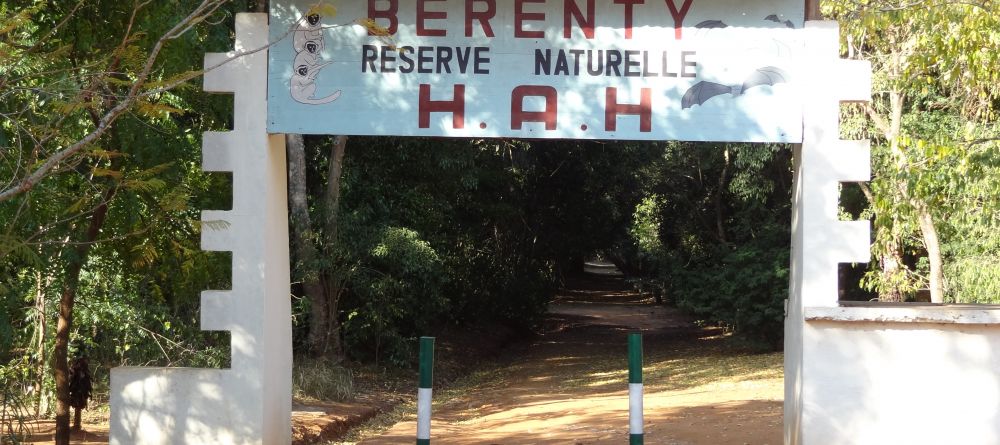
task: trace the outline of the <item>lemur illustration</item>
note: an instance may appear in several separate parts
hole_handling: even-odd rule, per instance
[[[318,46],[317,52],[321,51],[325,48],[325,44],[323,36],[323,27],[321,23],[321,16],[318,14],[309,14],[304,21],[300,20],[294,32],[293,41],[293,45],[296,52],[301,52],[306,50],[306,44],[311,41],[318,42]]]
[[[329,103],[338,99],[342,93],[339,90],[324,98],[314,98],[317,87],[315,81],[316,77],[321,69],[333,62],[325,62],[321,64],[311,66],[304,64],[296,65],[294,74],[291,79],[291,96],[298,102],[311,105],[319,105]]]
[[[305,43],[305,50],[297,53],[293,66],[297,67],[303,64],[311,66],[319,65],[322,60],[319,53],[320,44],[315,41],[310,41]]]
[[[321,70],[332,63],[331,61],[322,61],[320,53],[325,46],[321,23],[321,17],[317,14],[310,14],[296,29],[293,44],[297,52],[293,65],[293,75],[290,82],[290,94],[295,101],[309,105],[320,105],[332,102],[338,99],[341,94],[339,90],[324,98],[314,98],[317,88],[316,79]]]

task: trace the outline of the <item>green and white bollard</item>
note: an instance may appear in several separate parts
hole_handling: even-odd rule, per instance
[[[432,393],[434,350],[435,337],[422,337],[420,340],[418,406],[417,412],[418,418],[416,445],[430,445],[431,412],[432,408]]]
[[[642,338],[640,333],[631,333],[628,337],[629,384],[630,430],[629,445],[643,445],[644,439],[643,399],[642,354]]]

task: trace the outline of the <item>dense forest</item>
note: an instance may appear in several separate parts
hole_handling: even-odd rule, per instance
[[[766,348],[780,346],[788,283],[793,155],[790,146],[675,142],[467,140],[332,136],[288,138],[295,354],[342,363],[373,362],[402,367],[412,363],[416,338],[444,325],[498,323],[526,331],[536,326],[559,284],[595,257],[616,263],[637,287]],[[229,255],[200,251],[200,210],[229,208],[231,177],[201,172],[201,134],[230,127],[233,99],[201,92],[201,54],[231,49],[234,13],[260,9],[254,1],[173,0],[156,2],[0,0],[0,404],[4,435],[16,430],[8,420],[31,415],[68,415],[67,364],[74,355],[88,355],[98,390],[106,391],[109,368],[126,365],[226,367],[228,336],[199,331],[199,292],[228,287]],[[1000,6],[991,1],[824,0],[822,14],[841,23],[843,57],[871,61],[875,82],[871,104],[843,106],[843,136],[872,139],[873,181],[842,187],[843,218],[873,221],[872,262],[841,267],[842,299],[1000,304]]]

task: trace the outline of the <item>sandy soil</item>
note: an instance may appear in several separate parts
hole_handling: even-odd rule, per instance
[[[436,392],[432,433],[434,444],[572,444],[620,444],[627,440],[628,410],[627,389],[626,334],[640,330],[644,335],[646,385],[645,408],[646,444],[682,445],[781,444],[783,386],[779,354],[754,354],[735,347],[717,330],[701,328],[674,309],[651,304],[650,299],[626,290],[621,279],[603,269],[601,276],[577,282],[553,303],[543,331],[536,339],[510,348],[494,363],[464,382],[460,379],[448,389]],[[293,418],[295,444],[321,443],[342,435],[347,429],[391,408],[392,402],[366,398],[349,403],[320,403],[296,406]],[[413,443],[416,426],[412,413],[380,435],[360,442],[369,445]],[[108,444],[106,416],[85,415],[84,430],[73,435],[73,444]],[[53,421],[34,423],[28,444],[52,443]],[[462,348],[475,348],[474,343],[441,349],[441,354],[463,354]],[[465,351],[463,357],[475,357],[473,352]]]
[[[546,332],[535,342],[508,355],[508,364],[498,369],[496,375],[467,387],[443,391],[436,398],[432,430],[433,444],[621,444],[628,436],[626,333],[638,330],[643,332],[649,375],[646,381],[645,422],[646,444],[707,445],[780,444],[782,440],[782,383],[780,369],[762,373],[758,370],[740,371],[741,359],[733,362],[730,350],[718,347],[727,341],[715,330],[699,328],[673,308],[650,305],[643,297],[621,290],[621,283],[604,280],[607,288],[569,291],[553,304]],[[412,443],[416,427],[413,416],[378,436],[360,442],[367,445]],[[710,369],[715,359],[732,370],[714,371],[694,370],[694,362]],[[768,366],[774,369],[774,353],[768,357]],[[756,360],[751,353],[745,361]]]
[[[296,403],[293,407],[293,444],[300,445],[311,444],[333,439],[345,433],[348,429],[361,423],[390,407],[387,403],[363,399],[348,403],[326,402],[315,402],[307,404]],[[73,433],[70,443],[82,445],[107,445],[109,441],[109,426],[107,416],[92,415],[84,418],[81,431]],[[54,420],[44,420],[29,424],[30,434],[22,444],[52,444],[55,428]]]
[[[107,445],[109,441],[108,436],[108,425],[106,419],[102,420],[98,418],[84,418],[81,431],[74,432],[71,437],[71,443],[85,445]],[[28,425],[30,434],[23,443],[28,444],[49,444],[53,443],[55,424],[54,420],[42,420],[44,421],[34,422]]]

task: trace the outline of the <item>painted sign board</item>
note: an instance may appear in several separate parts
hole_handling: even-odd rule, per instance
[[[736,2],[729,0],[326,0],[272,0],[270,36],[268,130],[272,133],[427,136],[777,142],[802,141],[802,94],[798,91],[796,58],[801,58],[804,5],[801,0],[775,0]]]

